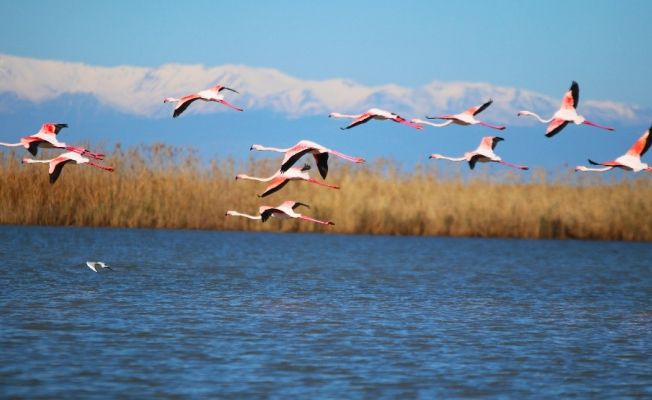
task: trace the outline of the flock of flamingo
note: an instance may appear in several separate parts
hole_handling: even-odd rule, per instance
[[[268,177],[256,177],[238,173],[236,180],[252,180],[269,183],[259,197],[264,197],[280,190],[290,181],[299,180],[334,189],[340,187],[309,177],[310,164],[306,163],[300,167],[293,167],[304,155],[311,154],[322,178],[327,179],[329,154],[354,163],[365,163],[363,158],[349,156],[308,140],[302,140],[288,148],[268,147],[256,144],[252,145],[250,150],[279,152],[284,154],[279,170]],[[45,160],[23,158],[22,163],[49,163],[49,178],[51,185],[57,181],[65,165],[69,163],[84,164],[108,171],[115,170],[110,166],[98,164],[93,160],[103,160],[105,155],[77,146],[70,146],[56,138],[59,132],[69,125],[60,123],[44,123],[38,133],[23,137],[16,143],[0,143],[1,146],[23,147],[35,157],[39,148],[52,148],[66,151],[54,158]],[[350,124],[339,129],[350,129],[373,120],[390,120],[417,129],[423,129],[424,125],[440,128],[452,124],[465,126],[478,124],[496,130],[505,130],[505,126],[493,125],[477,119],[478,115],[493,103],[489,100],[483,104],[472,107],[463,112],[453,115],[425,116],[430,120],[445,120],[441,123],[435,123],[415,118],[408,120],[394,113],[376,108],[372,108],[361,114],[353,115],[331,112],[328,117],[353,119]],[[548,124],[545,135],[551,137],[557,134],[570,123],[586,125],[610,131],[615,129],[591,122],[577,112],[579,97],[579,85],[574,80],[563,98],[559,109],[547,120],[530,111],[521,111],[516,115],[535,117],[539,122]],[[652,171],[652,167],[640,160],[652,145],[651,125],[625,154],[613,160],[602,162],[588,160],[591,165],[602,166],[598,169],[578,165],[575,170],[582,172],[591,171],[602,172],[617,168],[635,172]],[[440,159],[458,162],[466,161],[472,170],[478,162],[494,162],[525,171],[528,166],[513,164],[505,161],[494,152],[496,145],[505,138],[497,136],[484,136],[476,149],[458,157],[449,157],[434,153],[428,158]],[[306,204],[291,200],[287,200],[277,206],[261,206],[256,216],[232,210],[226,212],[226,216],[237,216],[266,222],[270,217],[300,219],[331,226],[334,222],[315,219],[295,211],[299,206],[310,207]],[[225,100],[223,91],[238,92],[234,89],[220,85],[178,98],[166,97],[163,103],[176,103],[172,117],[177,118],[195,101],[217,102],[238,111],[244,110]]]

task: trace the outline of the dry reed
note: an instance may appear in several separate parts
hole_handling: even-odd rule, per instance
[[[46,165],[20,165],[22,154],[14,151],[0,153],[0,223],[79,226],[135,227],[240,230],[360,233],[366,234],[599,239],[652,241],[652,179],[644,174],[628,180],[610,182],[598,175],[577,177],[569,175],[550,180],[539,170],[526,183],[516,173],[506,173],[497,177],[479,173],[465,179],[460,175],[446,175],[432,166],[420,167],[409,173],[401,172],[393,162],[379,160],[363,167],[335,161],[327,181],[340,185],[342,190],[333,190],[302,182],[292,182],[284,189],[264,199],[257,197],[266,184],[255,182],[233,180],[237,171],[254,175],[270,175],[277,167],[277,160],[252,160],[237,166],[234,160],[213,161],[210,165],[202,164],[191,150],[156,144],[124,150],[117,145],[104,162],[117,168],[115,173],[109,173],[85,166],[68,165],[56,185],[49,185]],[[334,227],[326,227],[301,221],[282,221],[273,219],[266,223],[223,216],[228,208],[255,215],[260,204],[275,205],[286,199],[298,200],[312,205],[306,214],[336,222]]]

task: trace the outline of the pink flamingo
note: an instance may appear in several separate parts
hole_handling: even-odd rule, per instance
[[[225,216],[238,216],[265,222],[271,217],[286,219],[288,218],[301,219],[325,225],[334,225],[334,223],[330,221],[324,221],[315,219],[301,214],[294,211],[297,207],[301,206],[310,207],[306,204],[294,201],[288,200],[276,207],[264,206],[259,207],[259,215],[254,216],[236,211],[230,210],[226,212]]]
[[[589,171],[602,172],[610,170],[614,168],[621,168],[628,171],[638,172],[644,170],[652,173],[652,167],[646,163],[641,162],[641,158],[648,150],[652,144],[652,137],[650,133],[652,130],[652,126],[643,133],[643,134],[632,146],[625,154],[612,161],[601,162],[595,162],[589,159],[589,163],[593,165],[602,165],[604,168],[591,168],[583,166],[576,167],[576,171],[586,172]]]
[[[49,163],[49,179],[51,184],[55,183],[61,173],[63,168],[67,163],[74,162],[78,164],[85,164],[108,171],[114,171],[113,167],[96,164],[90,161],[91,160],[75,152],[66,152],[52,159],[46,160],[38,160],[27,158],[22,159],[22,163]]]
[[[376,108],[371,108],[364,113],[356,115],[343,114],[335,112],[329,113],[329,118],[347,118],[355,120],[351,124],[345,127],[341,127],[342,130],[349,129],[374,119],[379,120],[391,120],[395,122],[407,125],[416,129],[424,129],[421,125],[416,124],[394,113]]]
[[[460,161],[467,161],[471,169],[474,169],[476,162],[495,162],[503,164],[510,167],[525,170],[530,169],[527,166],[511,164],[503,160],[493,152],[498,142],[504,140],[502,137],[492,136],[487,136],[482,138],[481,142],[478,148],[471,152],[466,152],[463,157],[454,158],[443,156],[439,154],[431,154],[429,158],[442,159],[459,162]]]
[[[249,150],[266,151],[272,151],[285,153],[281,166],[281,171],[285,172],[293,165],[304,155],[309,153],[313,155],[322,178],[326,178],[328,171],[328,159],[330,154],[355,163],[365,163],[364,159],[360,157],[352,157],[325,147],[312,141],[302,140],[290,148],[281,148],[267,147],[253,143]]]
[[[306,171],[310,170],[310,165],[306,164],[301,168],[293,167],[284,172],[280,170],[274,174],[266,178],[255,177],[244,174],[238,174],[235,179],[252,180],[263,182],[271,182],[259,197],[264,197],[281,189],[291,180],[301,180],[327,187],[335,189],[339,189],[339,187],[327,184],[310,177]]]
[[[231,88],[220,85],[215,85],[217,86],[178,98],[168,97],[164,99],[164,103],[175,102],[178,104],[174,107],[173,118],[177,117],[186,110],[191,103],[197,100],[200,100],[212,102],[217,102],[225,105],[238,111],[242,111],[244,110],[224,100],[224,95],[219,92],[227,90],[237,93],[237,91]]]
[[[62,123],[44,123],[39,131],[35,134],[28,136],[22,137],[18,143],[0,143],[0,145],[10,147],[17,147],[21,146],[28,150],[33,156],[36,156],[39,148],[54,148],[63,149],[92,157],[100,160],[104,158],[103,154],[91,152],[82,147],[72,146],[68,146],[66,143],[58,141],[57,135],[63,128],[67,128],[69,125]]]
[[[475,116],[483,111],[492,104],[493,100],[489,100],[481,105],[471,107],[464,112],[453,115],[430,116],[426,116],[427,119],[443,119],[448,121],[446,123],[434,125],[433,126],[439,127],[448,125],[452,123],[463,126],[479,124],[494,129],[503,130],[507,127],[503,126],[496,126],[476,119]]]
[[[583,124],[611,131],[615,130],[613,128],[599,125],[593,122],[587,120],[582,116],[578,114],[576,108],[579,101],[579,84],[573,80],[571,86],[564,96],[561,103],[560,109],[549,119],[545,120],[535,113],[530,111],[519,111],[517,115],[532,116],[542,123],[549,123],[545,136],[551,137],[559,133],[570,121],[578,125]]]

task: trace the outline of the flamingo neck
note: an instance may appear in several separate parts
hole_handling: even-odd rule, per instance
[[[260,215],[256,216],[254,216],[249,214],[241,213],[237,211],[229,210],[231,211],[227,211],[226,215],[229,216],[236,216],[248,218],[254,220],[261,220],[262,218]]]
[[[344,118],[355,119],[360,117],[360,115],[343,114],[341,113],[334,112],[329,114],[329,117],[336,118]]]
[[[22,163],[48,163],[53,160],[40,160],[27,158],[23,158],[22,161]]]
[[[458,157],[449,157],[436,154],[438,155],[432,155],[431,158],[441,159],[458,162],[467,160],[467,158],[466,156]]]
[[[166,97],[163,102],[165,103],[172,102],[176,102],[180,101],[180,99],[172,97]]]
[[[272,151],[277,152],[284,153],[290,150],[289,148],[287,149],[271,147],[268,147],[260,145],[254,145],[256,146],[252,146],[252,150],[265,151]]]
[[[594,168],[582,166],[576,168],[576,171],[587,172],[604,172],[612,169],[613,167],[608,166],[600,168]]]
[[[262,182],[267,182],[272,180],[276,175],[273,175],[269,177],[265,178],[251,176],[244,174],[238,174],[237,176],[236,174],[236,179],[251,180]]]
[[[13,147],[23,146],[23,144],[19,142],[20,143],[6,143],[0,142],[1,147],[2,146]]]
[[[521,111],[516,115],[521,116],[521,115],[530,116],[535,118],[540,121],[538,122],[544,123],[548,123],[552,121],[553,119],[553,117],[552,117],[548,119],[547,120],[542,118],[537,114],[533,112],[527,111]]]

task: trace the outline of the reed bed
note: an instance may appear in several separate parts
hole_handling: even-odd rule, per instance
[[[419,167],[407,174],[390,161],[380,160],[361,166],[333,160],[327,181],[340,185],[342,190],[333,190],[302,182],[291,182],[282,190],[264,199],[255,196],[265,188],[265,183],[233,180],[238,171],[261,176],[271,175],[278,167],[278,160],[264,159],[238,163],[230,159],[212,161],[209,166],[196,158],[192,150],[156,144],[127,149],[116,146],[104,162],[117,168],[112,174],[85,166],[68,165],[55,185],[49,185],[46,165],[21,165],[22,152],[10,151],[0,153],[0,223],[76,226],[130,227],[301,232],[328,232],[368,234],[468,236],[530,238],[631,240],[652,241],[652,179],[644,173],[632,179],[614,181],[599,175],[577,176],[571,173],[551,179],[542,171],[533,172],[526,182],[519,174],[508,172],[498,175],[478,173],[465,177],[458,173],[437,170],[435,166]],[[327,227],[302,221],[272,219],[266,223],[225,216],[225,210],[232,209],[256,215],[259,205],[276,205],[288,198],[311,204],[303,212],[316,218],[335,221],[335,226]]]

